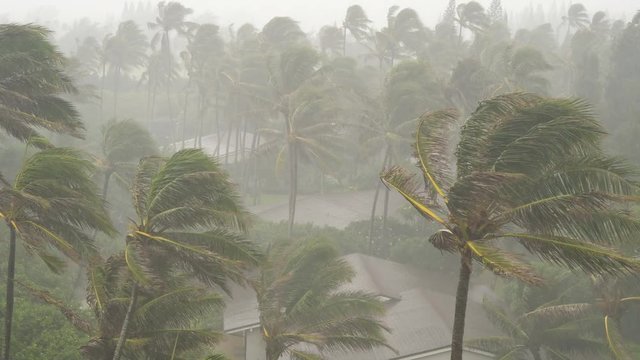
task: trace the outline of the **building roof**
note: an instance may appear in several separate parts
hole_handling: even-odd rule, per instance
[[[388,348],[379,348],[365,352],[345,353],[337,353],[330,355],[333,360],[379,360],[398,359],[408,356],[446,347],[450,345],[455,303],[455,281],[450,280],[458,278],[449,274],[422,273],[402,264],[360,254],[352,254],[344,257],[354,269],[356,275],[348,288],[356,290],[364,290],[389,299],[386,314],[383,321],[392,331],[387,337],[389,344],[399,352],[395,353]],[[224,332],[232,333],[259,326],[259,318],[255,296],[251,290],[238,288],[233,290],[233,300],[229,302],[224,314]],[[467,311],[465,334],[470,338],[497,334],[486,318],[480,304],[470,295]],[[486,288],[471,285],[471,293],[485,293]]]

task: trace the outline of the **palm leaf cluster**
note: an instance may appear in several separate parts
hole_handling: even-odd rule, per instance
[[[92,179],[94,166],[81,152],[68,148],[50,148],[36,153],[27,159],[11,184],[3,178],[0,187],[0,217],[13,229],[28,251],[38,256],[54,271],[60,271],[63,263],[59,255],[64,255],[76,262],[95,253],[92,240],[88,234],[93,231],[102,231],[108,234],[114,234],[102,200]]]
[[[9,135],[22,141],[26,141],[34,137],[39,137],[38,129],[82,137],[83,126],[73,105],[60,96],[76,92],[76,89],[71,79],[63,70],[67,59],[48,41],[49,31],[42,27],[34,25],[1,24],[0,29],[0,97],[0,128]],[[42,147],[51,146],[46,142],[38,142],[35,146]]]
[[[539,284],[542,280],[519,254],[513,252],[514,246],[525,250],[546,261],[595,274],[621,275],[638,270],[639,263],[615,250],[614,246],[633,240],[640,229],[640,223],[620,207],[637,193],[637,183],[632,179],[636,172],[623,161],[606,155],[600,145],[605,132],[595,118],[590,107],[580,100],[548,99],[525,93],[512,93],[484,101],[462,126],[456,152],[456,169],[450,169],[448,145],[456,114],[451,110],[422,115],[416,136],[415,155],[423,181],[417,182],[409,171],[395,166],[387,170],[380,177],[387,186],[398,191],[423,216],[442,225],[442,229],[429,239],[436,248],[462,255],[461,284],[468,283],[472,260],[502,276],[514,278],[532,284]],[[463,285],[458,292],[460,307],[466,302],[466,289]],[[462,324],[458,321],[453,333],[460,338]],[[428,196],[430,192],[438,196]]]
[[[567,360],[572,355],[584,357],[596,354],[603,356],[606,352],[606,347],[599,341],[582,330],[584,323],[574,315],[581,306],[566,305],[556,307],[557,313],[553,316],[538,309],[514,318],[494,303],[485,299],[483,303],[484,309],[492,324],[504,334],[504,335],[474,339],[464,342],[468,346],[495,354],[497,359],[534,359]]]
[[[212,346],[220,340],[222,335],[211,324],[203,324],[203,320],[213,320],[224,305],[222,297],[204,288],[192,285],[185,285],[181,279],[169,277],[164,279],[168,289],[160,292],[153,289],[140,289],[136,295],[137,299],[136,306],[132,314],[122,355],[128,359],[169,358],[178,359],[187,359],[190,352],[200,350],[204,347]],[[127,271],[126,261],[122,253],[109,258],[103,263],[94,265],[89,272],[88,302],[97,320],[97,332],[91,333],[94,337],[80,349],[86,359],[103,360],[112,359],[116,344],[114,340],[118,338],[127,311],[133,279]]]
[[[263,336],[266,346],[267,360],[276,360],[286,355],[293,359],[319,359],[330,358],[331,352],[367,350],[375,347],[387,346],[383,334],[388,330],[378,318],[385,313],[383,303],[372,294],[348,289],[348,285],[354,276],[353,270],[339,255],[335,248],[323,240],[307,240],[303,242],[277,242],[269,249],[265,262],[261,265],[259,274],[251,283],[257,295]]]

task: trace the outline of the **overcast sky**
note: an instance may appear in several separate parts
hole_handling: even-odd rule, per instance
[[[383,24],[387,8],[393,5],[404,7],[411,7],[417,10],[427,25],[434,25],[446,6],[449,0],[281,0],[181,0],[183,4],[193,9],[198,13],[213,13],[221,25],[250,22],[260,27],[275,15],[286,15],[298,20],[306,31],[316,30],[323,25],[337,23],[344,14],[347,7],[355,3],[361,4],[376,24]],[[64,22],[83,17],[88,17],[100,22],[116,19],[120,16],[126,0],[0,0],[0,18],[8,19],[12,21],[25,21],[43,17]],[[625,12],[628,19],[640,6],[640,0],[581,0],[591,13],[600,10],[607,10],[612,17],[619,17]],[[503,0],[502,3],[508,12],[518,12],[525,6],[531,3],[535,4],[542,3],[546,9],[555,2],[560,6],[564,1],[567,5],[577,1],[563,0]],[[487,7],[491,0],[479,0]]]

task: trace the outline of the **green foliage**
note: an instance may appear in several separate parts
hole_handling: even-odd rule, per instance
[[[256,293],[263,336],[266,346],[266,355],[268,360],[276,360],[285,355],[301,358],[325,358],[317,352],[365,350],[386,345],[384,332],[389,330],[379,321],[385,310],[383,303],[372,294],[343,288],[355,275],[347,262],[340,258],[337,249],[324,240],[305,240],[293,242],[280,241],[271,244],[266,256],[266,260],[260,267],[260,273],[250,282]],[[312,346],[309,350],[297,349],[296,344]]]

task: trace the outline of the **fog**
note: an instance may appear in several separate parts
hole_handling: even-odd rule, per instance
[[[4,0],[0,9],[0,300],[0,360],[514,360],[640,360],[640,26],[640,4],[637,0],[585,1],[499,0],[310,1],[68,1]]]

